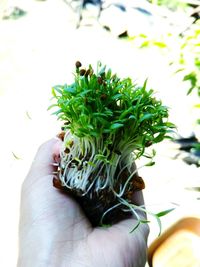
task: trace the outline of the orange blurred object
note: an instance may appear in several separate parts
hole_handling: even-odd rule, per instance
[[[189,218],[184,218],[179,221],[167,230],[150,245],[148,253],[148,262],[150,267],[200,267],[200,218],[187,217]]]

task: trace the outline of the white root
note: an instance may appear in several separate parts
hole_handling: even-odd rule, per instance
[[[65,136],[61,153],[61,161],[60,165],[63,172],[60,172],[60,179],[63,185],[69,188],[73,189],[77,189],[85,195],[92,187],[95,183],[95,191],[97,192],[104,189],[108,187],[113,188],[114,186],[114,178],[119,161],[121,156],[116,154],[112,159],[112,162],[104,162],[96,156],[101,150],[102,155],[106,155],[106,148],[102,141],[96,140],[97,144],[94,143],[94,140],[77,138],[68,133],[67,132]],[[65,152],[67,146],[68,153]],[[78,161],[74,164],[74,159]],[[91,181],[91,177],[94,179]]]

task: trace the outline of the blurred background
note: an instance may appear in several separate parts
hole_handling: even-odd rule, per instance
[[[51,89],[54,85],[67,83],[72,80],[75,61],[80,60],[84,65],[95,64],[98,60],[112,68],[121,77],[130,77],[140,85],[148,77],[148,86],[156,91],[156,97],[160,98],[165,105],[169,107],[170,119],[177,127],[177,132],[174,141],[166,141],[156,146],[157,153],[155,158],[156,166],[141,168],[140,173],[146,184],[144,192],[146,205],[148,210],[156,213],[164,209],[175,208],[174,211],[162,218],[163,231],[180,219],[190,216],[200,217],[199,203],[200,199],[200,146],[199,142],[200,134],[200,40],[200,1],[195,0],[62,0],[0,0],[0,111],[1,125],[0,153],[2,170],[0,192],[1,218],[0,226],[1,248],[0,266],[15,266],[18,252],[18,230],[20,191],[21,185],[39,145],[46,140],[57,134],[60,130],[60,124],[47,108],[51,103]],[[156,238],[159,230],[156,222],[152,218],[149,246]]]

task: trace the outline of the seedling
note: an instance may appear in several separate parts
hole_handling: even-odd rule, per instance
[[[147,154],[146,148],[167,138],[172,131],[174,125],[168,121],[168,110],[166,106],[162,105],[162,102],[154,97],[154,93],[153,89],[147,90],[147,81],[141,86],[134,84],[130,78],[121,79],[115,74],[100,63],[97,64],[96,74],[90,64],[88,68],[82,68],[81,62],[76,62],[76,66],[74,76],[74,82],[70,84],[58,85],[53,87],[52,91],[55,102],[50,108],[55,107],[59,108],[53,113],[63,122],[62,133],[58,136],[62,139],[61,160],[58,172],[58,177],[53,179],[54,186],[71,194],[75,197],[82,207],[91,222],[93,226],[105,225],[109,225],[132,215],[139,221],[133,229],[134,231],[140,223],[145,223],[149,222],[140,216],[141,212],[147,212],[144,206],[138,206],[131,202],[134,192],[144,189],[145,185],[143,179],[139,176],[135,161],[142,156],[146,157],[150,160],[147,165],[153,165],[154,163],[152,159],[156,152],[152,149],[152,155]],[[159,217],[164,215],[171,210],[167,210],[155,215],[160,226],[160,221]]]

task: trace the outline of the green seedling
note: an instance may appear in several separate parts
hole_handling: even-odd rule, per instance
[[[169,138],[174,126],[168,119],[168,108],[163,105],[161,101],[156,99],[152,89],[147,90],[147,79],[141,87],[132,82],[130,78],[121,79],[115,74],[100,63],[98,63],[96,73],[91,65],[87,68],[82,68],[81,62],[76,62],[76,66],[74,76],[74,82],[70,84],[58,85],[53,87],[52,91],[54,102],[49,108],[56,108],[55,115],[63,122],[61,138],[62,139],[61,158],[58,174],[58,179],[54,180],[54,185],[59,188],[73,195],[79,202],[93,225],[109,225],[127,216],[134,215],[138,222],[134,230],[142,223],[148,223],[141,214],[147,213],[144,206],[138,206],[131,202],[134,192],[144,189],[144,181],[138,174],[138,169],[136,166],[135,161],[141,157],[147,157],[149,161],[146,165],[150,166],[154,166],[153,158],[156,150],[152,150],[152,154],[147,153],[147,149],[152,145],[161,142],[164,138]],[[160,217],[169,212],[167,211],[154,215],[160,224]]]

